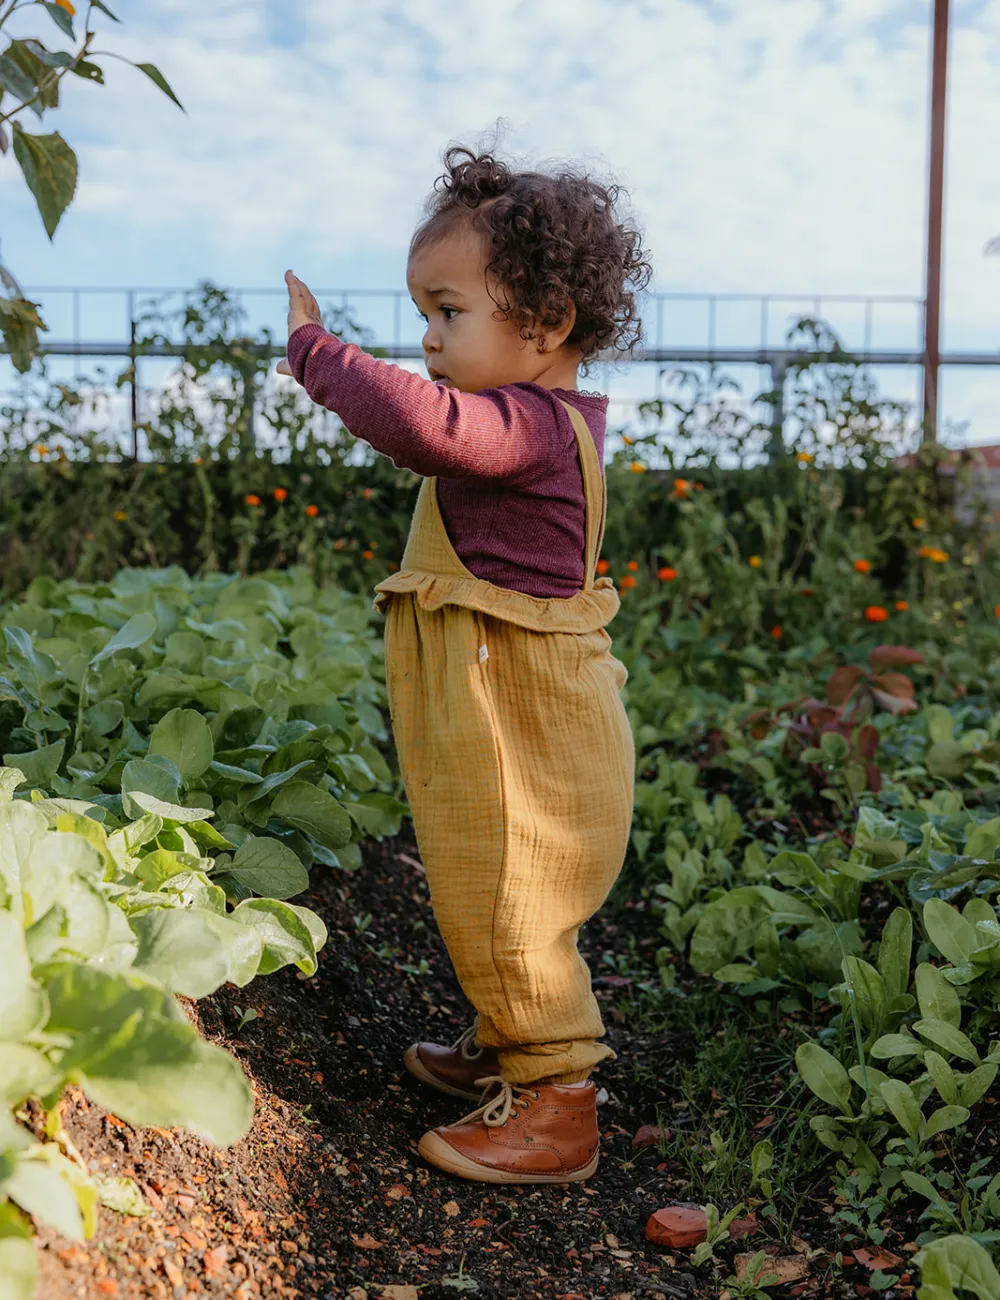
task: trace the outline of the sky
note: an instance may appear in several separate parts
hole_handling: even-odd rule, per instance
[[[205,277],[223,285],[281,289],[286,266],[319,289],[405,289],[405,249],[449,144],[490,142],[501,118],[501,156],[526,167],[571,160],[625,187],[624,208],[644,229],[659,292],[888,295],[918,300],[923,291],[931,0],[488,0],[214,0],[111,0],[123,24],[97,19],[97,48],[158,65],[187,109],[183,114],[132,66],[105,57],[106,86],[68,77],[62,109],[28,130],[60,130],[80,156],[79,191],[50,244],[11,153],[0,159],[0,255],[24,286],[189,286]],[[1000,231],[1000,2],[952,0],[942,346],[1000,352],[1000,257],[984,256],[984,245]],[[942,414],[953,441],[1000,442],[1000,366],[942,373]],[[918,313],[912,302],[875,306],[875,343],[917,347]],[[655,390],[655,367],[637,366],[599,382],[620,409]],[[759,302],[742,308],[718,306],[719,342],[757,343]],[[670,342],[706,342],[705,304],[666,304]],[[80,308],[84,335],[118,333],[123,304],[87,297]],[[40,8],[28,7],[16,33],[41,35],[53,49],[66,44]],[[887,395],[917,398],[916,373],[879,370],[876,376]],[[861,343],[859,311],[829,307],[826,313],[848,346]],[[282,326],[283,299],[247,299],[253,320]],[[48,298],[54,337],[71,333],[67,305]],[[404,298],[403,325],[418,342],[421,324]],[[770,309],[775,343],[790,302]]]

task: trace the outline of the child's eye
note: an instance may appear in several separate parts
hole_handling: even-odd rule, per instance
[[[447,306],[443,306],[439,309],[443,312],[450,312],[454,315],[458,315],[458,310]],[[427,315],[418,309],[416,313],[419,318],[425,321],[427,320]],[[446,317],[446,319],[450,321],[451,317]]]

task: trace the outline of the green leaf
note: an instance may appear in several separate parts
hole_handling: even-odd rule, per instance
[[[0,1053],[0,1108],[14,1107],[31,1095],[44,1095],[51,1091],[59,1077],[57,1071],[37,1048],[14,1042],[5,1042]],[[3,1140],[0,1134],[0,1151],[3,1147]],[[4,1001],[0,992],[0,1005]]]
[[[30,786],[43,788],[48,790],[52,789],[54,779],[62,761],[66,743],[63,738],[51,744],[22,753],[4,754],[3,759],[5,766],[19,769]]]
[[[183,106],[165,79],[156,67],[150,63],[142,63],[133,65],[143,72],[179,107],[184,111]]]
[[[933,744],[951,741],[953,737],[954,720],[950,710],[941,704],[929,704],[923,711],[923,717],[927,730],[928,738]]]
[[[887,995],[889,999],[906,993],[909,983],[910,958],[912,945],[912,914],[908,908],[895,907],[884,927],[878,951],[877,964],[885,985]]]
[[[249,836],[239,848],[227,872],[257,894],[283,900],[301,893],[309,884],[308,872],[297,856],[288,846],[273,838]]]
[[[915,1141],[920,1141],[923,1118],[918,1104],[910,1088],[900,1080],[890,1079],[880,1085],[880,1090],[886,1104],[909,1137]]]
[[[924,1050],[922,1044],[908,1035],[897,1033],[882,1035],[872,1046],[870,1052],[871,1056],[876,1059],[887,1060],[898,1056],[921,1055]]]
[[[45,1022],[47,1006],[44,992],[32,976],[22,925],[10,911],[0,910],[0,951],[3,955],[3,978],[0,982],[0,1042],[16,1042],[38,1028]]]
[[[326,791],[302,781],[294,781],[279,790],[271,805],[273,815],[280,817],[296,828],[314,836],[322,844],[335,851],[348,843],[351,838],[351,820],[344,808],[335,798]]]
[[[770,1140],[764,1139],[755,1143],[751,1153],[751,1185],[755,1185],[760,1179],[773,1165],[774,1151],[773,1145]]]
[[[961,744],[951,741],[933,743],[928,749],[924,762],[929,774],[934,777],[945,780],[957,780],[976,760],[975,753],[964,748]]]
[[[959,1080],[951,1066],[942,1056],[932,1050],[927,1050],[924,1056],[924,1063],[935,1086],[943,1101],[947,1104],[958,1104],[960,1100]]]
[[[268,974],[292,962],[307,975],[314,974],[316,967],[314,942],[310,931],[302,917],[288,904],[277,900],[259,898],[242,901],[232,912],[233,919],[256,930],[263,944],[263,954],[258,974]]]
[[[34,196],[47,233],[51,241],[62,215],[75,195],[78,168],[76,155],[58,132],[42,136],[28,135],[16,121],[13,130],[13,150],[30,190]]]
[[[970,1114],[969,1110],[959,1105],[946,1105],[933,1112],[928,1119],[924,1139],[928,1141],[939,1133],[948,1129],[956,1127],[966,1122]]]
[[[192,709],[174,708],[164,715],[150,733],[149,754],[160,754],[170,758],[176,765],[184,782],[188,783],[203,774],[213,761],[214,749],[211,728],[202,714]]]
[[[100,66],[92,62],[80,59],[69,70],[75,75],[87,80],[103,85],[105,81],[103,70]]]
[[[850,1103],[851,1081],[842,1064],[827,1051],[815,1043],[808,1042],[799,1046],[795,1055],[796,1065],[807,1086],[822,1100],[835,1107],[848,1117],[852,1115]]]
[[[103,0],[90,0],[93,7],[98,9],[104,13],[114,21],[119,24],[121,20],[117,18],[115,14],[111,11]]]
[[[758,978],[759,973],[754,967],[740,963],[728,963],[712,973],[713,978],[719,982],[728,983],[748,983]]]
[[[972,1291],[982,1300],[1000,1300],[1000,1276],[987,1251],[970,1236],[955,1234],[940,1238],[924,1247],[912,1257],[912,1261],[921,1271],[920,1300],[950,1300],[958,1288]]]
[[[157,619],[152,613],[144,612],[133,616],[115,633],[98,653],[93,656],[89,662],[91,668],[117,653],[142,646],[153,636],[157,629]]]
[[[201,1040],[189,1022],[164,1020],[136,1011],[111,1031],[102,1028],[80,1035],[63,1058],[63,1068],[79,1077],[87,1095],[114,1114],[137,1126],[183,1127],[221,1146],[229,1146],[247,1133],[252,1118],[253,1102],[250,1086],[238,1063],[221,1048]]]
[[[213,809],[204,807],[187,807],[168,802],[141,791],[133,791],[128,796],[130,803],[146,813],[153,814],[166,820],[178,823],[186,823],[204,820],[214,815]]]
[[[946,980],[940,970],[929,963],[921,963],[916,970],[915,980],[918,1002],[921,1014],[925,1019],[943,1021],[959,1029],[961,1022],[961,1010],[959,996],[953,985]]]
[[[3,1300],[34,1300],[38,1276],[38,1258],[32,1241],[30,1227],[22,1227],[15,1217],[19,1212],[11,1205],[0,1204],[0,1281],[3,1285]]]
[[[932,1019],[914,1021],[913,1030],[949,1054],[957,1056],[975,1065],[979,1065],[979,1057],[972,1043],[967,1036],[954,1026],[942,1020]]]
[[[931,941],[946,960],[957,966],[968,962],[972,952],[982,944],[974,926],[953,907],[939,898],[931,898],[924,904],[923,913],[924,926]]]
[[[4,1191],[20,1208],[40,1221],[48,1224],[62,1235],[79,1240],[84,1240],[83,1216],[72,1186],[59,1170],[46,1160],[33,1157],[31,1150],[19,1154],[13,1172],[4,1184]]]
[[[981,825],[972,827],[966,839],[963,851],[966,857],[985,859],[989,861],[993,860],[995,851],[1000,845],[1000,816],[987,821]]]
[[[0,90],[9,93],[18,101],[25,102],[32,99],[36,92],[35,84],[32,80],[18,65],[12,58],[5,54],[0,56]]]
[[[48,12],[55,23],[66,35],[75,41],[75,35],[72,18],[68,11],[56,4],[43,0],[42,7]]]
[[[878,971],[868,963],[855,956],[848,956],[843,963],[847,980],[853,994],[862,1022],[869,1031],[876,1030],[883,1020],[886,1010],[886,993],[884,983]]]
[[[152,1213],[151,1207],[146,1203],[137,1184],[132,1178],[125,1176],[116,1176],[96,1175],[95,1180],[101,1204],[122,1214],[137,1217],[144,1217]]]
[[[219,943],[217,932],[200,909],[151,909],[130,918],[130,924],[140,943],[134,965],[136,969],[157,980],[173,992],[196,999],[205,997],[217,990],[228,979],[228,963]]]
[[[958,1099],[963,1106],[971,1107],[982,1098],[991,1086],[998,1072],[998,1066],[990,1063],[984,1063],[969,1073],[960,1085],[960,1094]]]

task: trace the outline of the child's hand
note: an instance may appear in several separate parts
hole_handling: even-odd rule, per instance
[[[289,308],[287,320],[289,338],[301,326],[310,323],[323,324],[320,308],[315,298],[306,285],[288,269],[284,276],[289,292]],[[278,362],[277,373],[292,376],[292,371],[286,357]]]

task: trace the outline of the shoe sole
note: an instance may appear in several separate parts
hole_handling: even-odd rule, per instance
[[[480,1101],[482,1097],[482,1091],[464,1090],[446,1083],[429,1071],[420,1058],[415,1044],[406,1050],[403,1057],[404,1066],[416,1079],[440,1092],[472,1101]]]
[[[483,1182],[503,1184],[553,1184],[584,1181],[594,1175],[598,1166],[600,1152],[596,1153],[590,1162],[579,1170],[558,1174],[528,1173],[520,1174],[483,1165],[464,1156],[435,1132],[431,1131],[424,1135],[418,1145],[418,1152],[427,1162],[444,1171],[466,1179]]]

